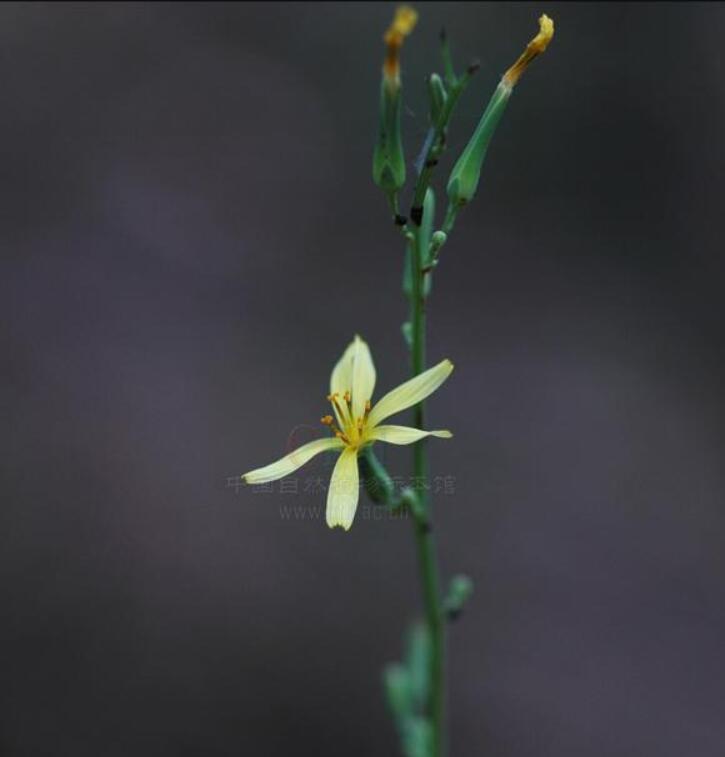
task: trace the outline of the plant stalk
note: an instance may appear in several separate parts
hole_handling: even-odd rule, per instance
[[[414,528],[426,619],[431,641],[430,676],[430,689],[428,711],[432,729],[431,757],[446,757],[445,703],[445,621],[440,590],[439,569],[434,537],[432,531],[430,498],[428,492],[428,463],[426,442],[422,440],[413,445],[413,466],[419,505],[414,513]],[[446,146],[446,131],[457,102],[476,70],[476,66],[470,66],[462,76],[450,81],[451,86],[446,104],[432,128],[432,137],[427,142],[420,160],[420,171],[414,189],[410,223],[400,229],[411,244],[410,266],[411,270],[410,314],[411,334],[411,375],[416,376],[426,369],[426,357],[424,268],[428,258],[428,249],[423,249],[420,233],[426,193],[435,167]],[[414,427],[425,428],[425,407],[422,401],[414,409]]]
[[[414,521],[415,535],[427,625],[429,629],[431,642],[429,714],[433,731],[432,757],[445,757],[445,686],[444,669],[445,647],[445,626],[442,609],[437,555],[431,525],[431,510],[427,487],[428,466],[426,445],[423,440],[416,443],[413,448],[414,478],[420,506]],[[412,328],[411,361],[411,372],[414,377],[425,370],[425,301],[423,293],[423,268],[425,251],[421,249],[420,236],[417,232],[412,245],[411,265],[412,269],[411,320]],[[425,409],[423,401],[414,407],[414,424],[416,428],[425,428],[424,419]]]

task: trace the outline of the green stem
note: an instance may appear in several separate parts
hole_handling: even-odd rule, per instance
[[[428,465],[425,441],[419,441],[413,447],[413,462],[418,500],[414,513],[414,526],[426,618],[431,640],[429,715],[433,731],[432,757],[445,757],[446,746],[445,731],[445,624],[441,598],[438,562],[434,539],[431,528],[431,509],[427,486]],[[423,218],[424,202],[434,168],[446,145],[446,131],[457,101],[467,86],[476,68],[471,65],[464,74],[452,84],[446,103],[434,125],[433,137],[423,158],[421,170],[415,185],[411,216],[412,223],[401,228],[411,247],[410,263],[411,269],[410,313],[411,333],[411,372],[414,377],[425,370],[425,309],[424,268],[429,251],[422,248],[420,228]],[[425,407],[422,401],[414,409],[414,426],[424,428]]]
[[[457,216],[461,209],[461,207],[449,202],[442,227],[442,231],[448,236],[450,235],[453,229]]]
[[[426,619],[429,629],[432,647],[430,665],[430,693],[429,712],[433,729],[433,746],[432,757],[443,757],[445,750],[444,724],[445,712],[445,682],[444,678],[445,630],[439,585],[438,564],[434,539],[431,529],[431,509],[427,491],[427,477],[428,469],[425,443],[421,441],[414,445],[414,473],[419,502],[418,513],[414,519],[415,534],[425,607]],[[425,253],[420,247],[420,235],[416,234],[412,247],[411,264],[412,269],[411,318],[412,329],[411,370],[413,376],[420,374],[425,368],[425,302],[423,294],[423,257]],[[414,409],[414,425],[418,428],[424,428],[425,403],[421,402]]]

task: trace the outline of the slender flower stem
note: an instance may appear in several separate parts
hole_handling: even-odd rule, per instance
[[[414,444],[414,473],[420,505],[414,521],[415,534],[426,615],[431,641],[429,713],[433,730],[433,757],[443,757],[445,750],[444,732],[445,724],[445,682],[444,678],[445,630],[440,593],[438,564],[434,539],[431,528],[431,508],[427,493],[427,454],[424,441]],[[416,233],[412,249],[411,261],[412,271],[411,318],[412,329],[411,362],[412,375],[417,375],[425,369],[425,303],[423,293],[423,256],[427,253],[421,249],[420,235]],[[420,402],[414,409],[414,422],[417,428],[424,428],[424,403]]]
[[[539,19],[540,30],[513,66],[506,72],[469,143],[454,167],[447,188],[449,201],[442,226],[435,231],[435,195],[430,186],[435,167],[445,150],[448,125],[458,100],[480,65],[473,61],[461,76],[456,75],[445,31],[440,32],[445,85],[437,73],[428,78],[431,124],[416,162],[417,176],[408,218],[400,213],[399,191],[406,181],[400,137],[399,109],[393,112],[397,119],[391,128],[385,121],[381,130],[382,138],[393,132],[397,142],[391,147],[385,140],[376,146],[373,164],[374,181],[385,191],[394,222],[406,241],[406,265],[404,269],[403,290],[410,303],[409,320],[402,325],[403,334],[411,353],[411,375],[416,377],[426,369],[426,303],[434,270],[438,264],[440,251],[447,241],[461,208],[471,200],[477,187],[482,163],[489,143],[514,86],[529,63],[546,49],[554,33],[553,21],[544,15]],[[412,512],[430,650],[427,657],[429,669],[427,690],[411,704],[409,673],[401,664],[386,668],[386,688],[393,713],[400,729],[405,753],[424,753],[433,757],[445,757],[447,749],[446,728],[445,646],[446,620],[458,615],[472,589],[472,581],[463,575],[453,577],[445,600],[441,595],[438,561],[432,529],[432,508],[429,494],[427,446],[422,439],[413,445],[413,465],[417,491],[408,489],[397,498],[390,478],[371,453],[363,461],[383,492],[373,491],[372,496],[392,509],[403,507]],[[394,66],[394,93],[399,94],[399,70],[398,53],[403,34],[407,35],[415,22],[415,12],[404,6],[396,14],[393,26],[386,36],[390,60]],[[425,429],[425,405],[421,402],[414,407],[414,427]],[[411,722],[424,728],[421,738],[419,729],[413,730],[415,749],[409,743]],[[421,744],[419,738],[427,739],[430,727],[430,744]],[[401,32],[395,37],[396,24],[402,23]],[[385,99],[381,113],[387,115]]]
[[[421,441],[413,446],[413,464],[418,496],[418,507],[414,514],[414,526],[426,618],[431,641],[429,715],[432,728],[432,757],[444,757],[446,749],[445,726],[445,623],[442,605],[437,554],[431,526],[431,507],[427,490],[428,463],[425,442]],[[425,317],[424,267],[428,258],[428,249],[424,249],[420,229],[423,218],[424,201],[436,163],[446,147],[446,131],[457,101],[478,67],[472,64],[463,75],[452,83],[446,104],[432,128],[432,137],[427,140],[420,163],[420,172],[415,185],[411,216],[412,225],[402,229],[410,243],[411,289],[410,298],[411,350],[411,372],[414,377],[425,370]],[[422,401],[414,409],[414,422],[417,428],[424,428],[425,407]]]

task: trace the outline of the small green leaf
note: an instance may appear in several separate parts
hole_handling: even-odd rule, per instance
[[[402,334],[408,348],[408,349],[412,349],[412,325],[409,321],[405,321],[401,326]]]

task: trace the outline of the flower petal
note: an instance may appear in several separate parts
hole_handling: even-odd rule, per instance
[[[443,430],[425,431],[411,427],[394,425],[381,425],[373,429],[367,438],[372,441],[381,441],[398,445],[405,445],[414,443],[428,436],[433,436],[441,438],[452,438],[452,433],[447,430]]]
[[[429,369],[392,390],[383,397],[371,410],[368,421],[368,427],[373,427],[386,418],[419,403],[437,389],[448,377],[454,368],[452,362],[446,359]]]
[[[327,524],[331,529],[338,525],[347,530],[351,527],[358,504],[359,494],[359,478],[357,458],[357,450],[347,447],[340,456],[333,471],[328,492],[326,515]]]
[[[330,387],[330,393],[343,396],[346,391],[351,391],[352,387],[353,357],[355,349],[355,340],[348,345],[342,356],[336,364],[331,374]]]
[[[325,451],[340,449],[346,445],[338,438],[322,438],[305,444],[279,460],[267,466],[243,474],[242,478],[249,484],[260,484],[276,480],[293,472],[318,454]]]
[[[352,375],[352,406],[354,418],[360,418],[364,413],[366,401],[371,400],[376,380],[376,372],[368,345],[357,334],[352,345],[354,345]]]
[[[348,391],[352,394],[354,415],[357,417],[363,414],[365,406],[365,402],[371,399],[376,379],[376,374],[368,344],[357,334],[353,341],[349,344],[341,358],[335,366],[331,375],[330,392],[339,394],[341,398]]]

